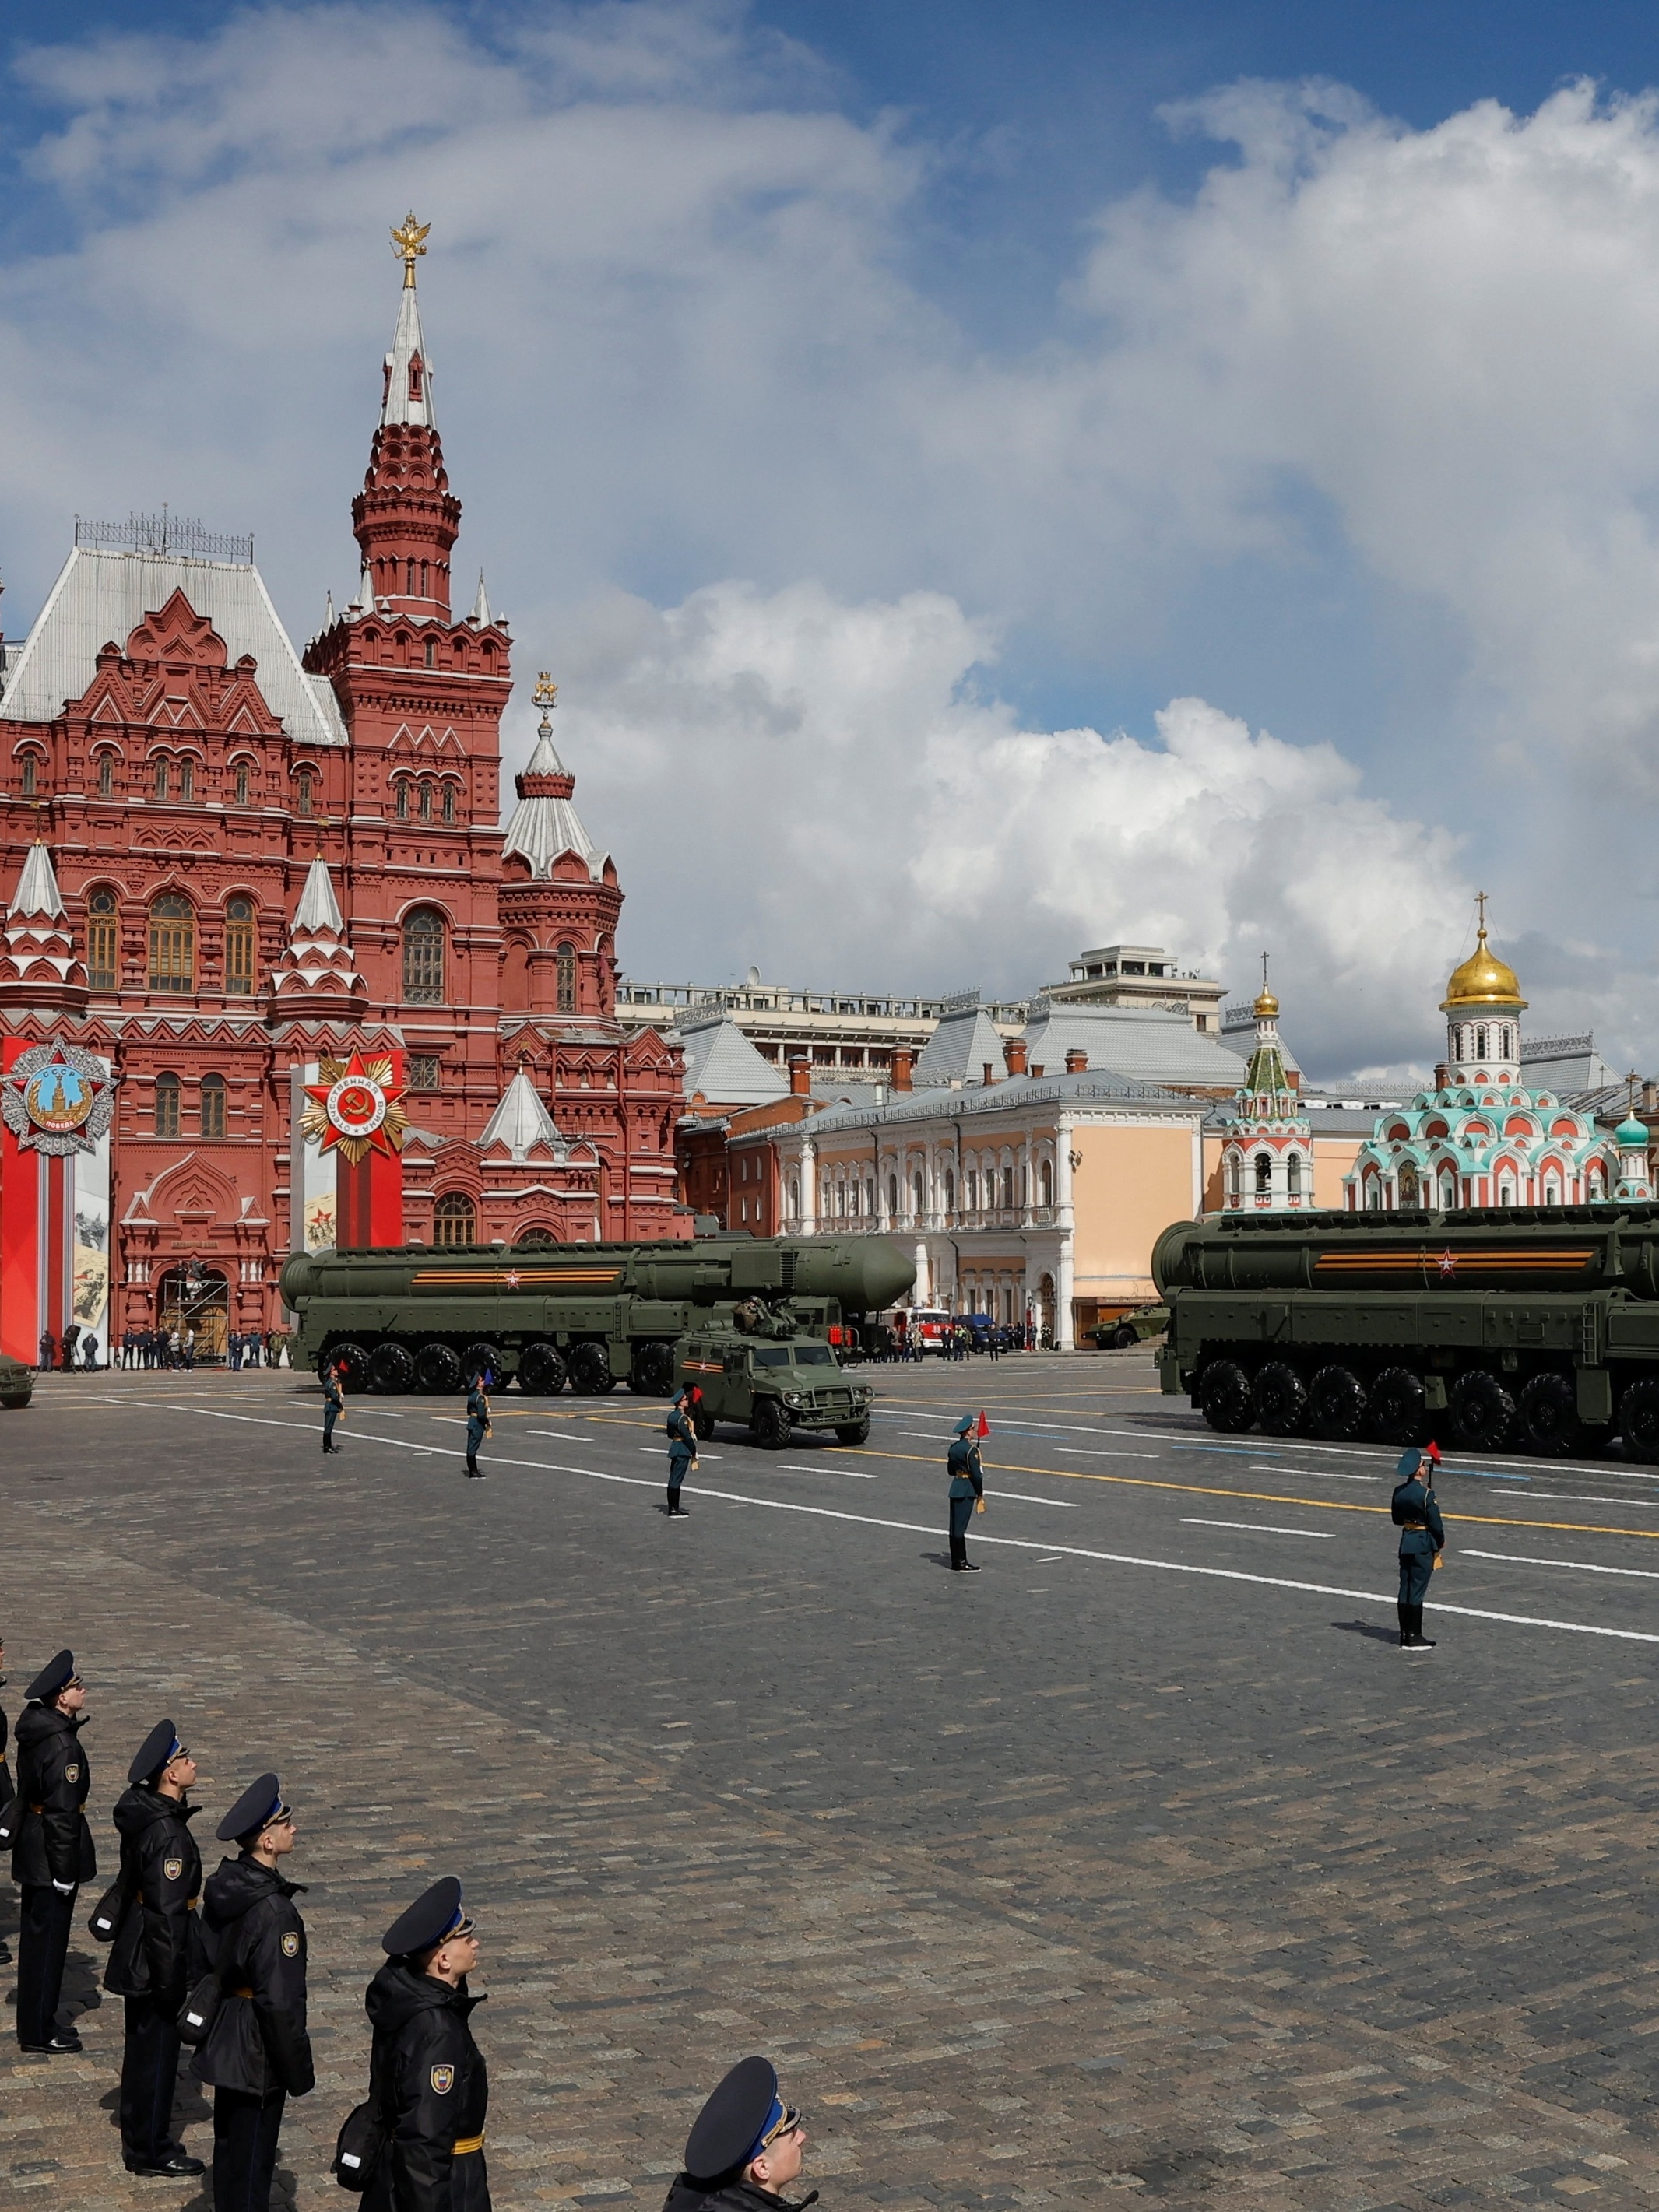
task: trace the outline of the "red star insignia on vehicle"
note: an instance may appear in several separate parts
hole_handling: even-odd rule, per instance
[[[1443,1275],[1454,1274],[1457,1265],[1457,1255],[1449,1249],[1443,1252],[1438,1260],[1437,1265],[1439,1273]]]
[[[503,1279],[506,1287],[515,1289],[520,1286],[521,1279],[517,1271],[508,1271]]]

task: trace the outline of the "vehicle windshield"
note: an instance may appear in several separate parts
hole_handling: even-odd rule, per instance
[[[830,1348],[826,1345],[818,1343],[795,1346],[793,1349],[793,1358],[797,1366],[815,1365],[833,1365],[836,1364]]]
[[[755,1366],[767,1368],[788,1366],[790,1361],[790,1352],[788,1347],[769,1347],[754,1350],[752,1356]]]

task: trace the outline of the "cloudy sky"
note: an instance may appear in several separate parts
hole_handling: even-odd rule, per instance
[[[1651,932],[1659,912],[1659,48],[1645,5],[1403,3],[1361,11],[1313,0],[611,0],[584,6],[80,4],[66,43],[63,9],[22,0],[7,11],[0,246],[0,617],[25,629],[64,556],[73,520],[160,505],[257,536],[261,565],[296,635],[356,584],[348,501],[362,468],[398,295],[386,227],[410,205],[434,225],[421,292],[468,580],[480,563],[514,628],[520,677],[550,665],[562,682],[558,739],[629,890],[621,951],[637,978],[773,977],[823,988],[1030,990],[1085,945],[1150,938],[1245,994],[1266,945],[1304,1063],[1328,1075],[1431,1060],[1444,975],[1468,945],[1477,885],[1532,1000],[1534,1033],[1590,1027],[1616,1063],[1659,1066]],[[506,750],[522,758],[532,718],[519,704]]]

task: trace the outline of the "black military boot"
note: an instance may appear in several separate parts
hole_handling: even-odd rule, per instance
[[[1399,1646],[1403,1649],[1410,1648],[1411,1641],[1411,1617],[1412,1608],[1402,1601],[1397,1603],[1399,1629]]]
[[[1415,1649],[1435,1649],[1435,1640],[1427,1638],[1423,1632],[1423,1607],[1420,1604],[1413,1607],[1413,1642]]]

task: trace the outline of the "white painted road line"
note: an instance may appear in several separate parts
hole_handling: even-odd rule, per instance
[[[986,1496],[1020,1502],[1060,1507],[1066,1510],[1080,1510],[1080,1501],[1041,1498],[1022,1493],[1010,1493],[999,1491],[992,1492],[988,1490]]]
[[[1146,1460],[1154,1460],[1159,1456],[1158,1453],[1072,1447],[1056,1445],[1052,1448],[1060,1455]],[[1012,1440],[1025,1443],[1031,1441],[1024,1437]]]
[[[1103,1552],[1078,1546],[1058,1547],[1058,1556],[1355,1601],[1386,1610],[1395,1602],[1388,1594],[1250,1573],[1245,1571]],[[831,1508],[698,1488],[699,1501],[718,1501],[750,1508],[798,1513],[861,1526],[937,1538],[941,1532],[934,1523],[910,1523]],[[1435,1602],[1434,1613],[1659,1645],[1659,1633]],[[655,1490],[661,1486],[654,1478],[636,1477],[566,1463],[528,1462],[490,1454],[491,1465],[539,1472],[564,1472],[605,1483]],[[151,1401],[152,1409],[187,1413],[204,1418],[317,1431],[317,1425],[224,1413],[179,1401]],[[975,1541],[981,1545],[1048,1553],[1056,1547],[1038,1540],[983,1534],[975,1529]],[[377,1437],[369,1432],[361,1438],[405,1450],[453,1458],[453,1453],[400,1437]]]
[[[1459,1556],[1508,1563],[1584,1571],[1622,1577],[1659,1580],[1659,1572],[1609,1566],[1558,1559],[1553,1559],[1518,1555],[1507,1555],[1459,1546]]]
[[[1315,1531],[1256,1523],[1243,1523],[1230,1521],[1205,1519],[1195,1516],[1182,1516],[1182,1524],[1260,1533],[1270,1533],[1281,1535],[1312,1537],[1321,1540],[1334,1540],[1334,1532]]]
[[[1318,1479],[1368,1482],[1379,1480],[1383,1478],[1331,1470],[1253,1462],[1249,1471],[1293,1476],[1298,1479]]]
[[[826,1472],[860,1480],[877,1480],[879,1476],[874,1472],[860,1470],[831,1462],[811,1466],[798,1463],[770,1462],[770,1467],[777,1471],[817,1475]],[[765,1462],[756,1469],[757,1473],[764,1471]]]

